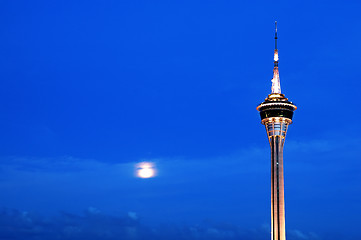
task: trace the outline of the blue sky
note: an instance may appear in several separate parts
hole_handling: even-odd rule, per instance
[[[144,239],[145,234],[154,239],[195,239],[268,239],[270,220],[270,169],[269,146],[256,107],[270,93],[273,63],[273,47],[274,21],[278,20],[279,36],[280,75],[282,92],[298,106],[287,136],[284,155],[285,163],[286,225],[288,239],[360,239],[361,231],[358,226],[361,221],[361,186],[360,113],[358,109],[361,86],[361,22],[359,1],[276,1],[98,1],[1,1],[0,10],[0,192],[1,223],[13,227],[8,231],[15,232],[23,225],[32,229],[46,228],[44,222],[52,222],[55,227],[44,233],[37,232],[39,238],[66,228],[64,213],[74,214],[74,229],[86,225],[96,214],[100,230],[125,239]],[[143,161],[155,162],[158,172],[157,177],[150,179],[134,178],[134,165]],[[122,227],[137,233],[125,235],[110,227],[118,221],[127,222]],[[86,239],[92,228],[84,228],[80,234],[69,233],[69,239]],[[1,238],[24,239],[23,235],[0,231]],[[160,224],[171,224],[167,231]],[[147,231],[152,227],[156,229],[152,234]]]

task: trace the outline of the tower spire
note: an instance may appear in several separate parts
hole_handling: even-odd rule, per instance
[[[275,21],[275,42],[274,59],[274,66],[272,84],[272,89],[271,87],[272,93],[281,93],[280,81],[278,67],[278,62],[279,58],[278,57],[277,40],[278,39],[277,34],[277,21]]]
[[[278,40],[277,33],[277,21],[275,21],[275,49],[277,49],[277,38]]]

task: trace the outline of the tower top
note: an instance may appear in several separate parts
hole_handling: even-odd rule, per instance
[[[280,81],[278,67],[278,62],[279,58],[278,55],[277,42],[278,38],[277,33],[277,21],[275,21],[275,42],[274,59],[274,66],[272,84],[272,89],[271,87],[272,93],[281,93]]]
[[[278,50],[277,45],[278,37],[277,35],[278,31],[277,26],[277,22],[275,22],[275,33],[274,40],[275,38],[274,60],[274,64],[272,84],[272,93],[268,95],[264,102],[258,105],[257,109],[260,113],[262,124],[266,125],[271,122],[285,122],[290,125],[292,122],[293,112],[298,108],[294,104],[287,99],[284,94],[281,93],[279,74],[278,67]]]

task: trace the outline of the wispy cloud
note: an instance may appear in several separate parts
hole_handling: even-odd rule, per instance
[[[208,220],[195,224],[178,224],[170,223],[153,226],[148,226],[140,221],[136,216],[136,212],[130,212],[122,215],[106,214],[95,208],[91,207],[79,214],[75,214],[67,212],[63,212],[51,217],[44,217],[30,212],[13,209],[4,209],[0,211],[0,239],[17,240],[21,240],[25,239],[34,240],[64,239],[71,240],[117,240],[121,239],[126,240],[187,240],[191,239],[204,240],[260,240],[269,239],[270,235],[269,226],[265,227],[261,224],[258,228],[247,229],[243,227],[231,224]],[[328,240],[339,239],[340,235],[322,237],[313,232],[307,232],[297,229],[292,229],[287,231],[287,238],[291,240]],[[356,237],[347,237],[342,239],[359,239]]]
[[[261,228],[255,231],[244,230],[234,225],[226,225],[209,221],[194,225],[178,225],[170,224],[153,227],[148,227],[137,220],[134,216],[135,213],[128,213],[128,215],[122,216],[107,215],[98,210],[93,208],[89,208],[81,214],[72,214],[63,212],[54,217],[48,218],[41,217],[28,212],[17,210],[2,210],[0,213],[0,238],[13,240],[22,239],[38,240],[61,239],[78,240],[107,239],[111,240],[115,239],[134,240],[156,240],[169,240],[198,239],[202,240],[211,239],[221,239],[229,240],[238,239],[259,240],[267,238],[267,233]]]
[[[312,232],[310,232],[306,233],[296,229],[288,231],[289,238],[292,240],[292,239],[297,240],[318,240],[321,238],[318,235]]]

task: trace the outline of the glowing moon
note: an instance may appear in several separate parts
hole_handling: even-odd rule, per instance
[[[141,178],[151,178],[155,176],[156,174],[155,167],[154,169],[154,164],[150,162],[144,162],[137,164],[137,168],[136,175]]]

